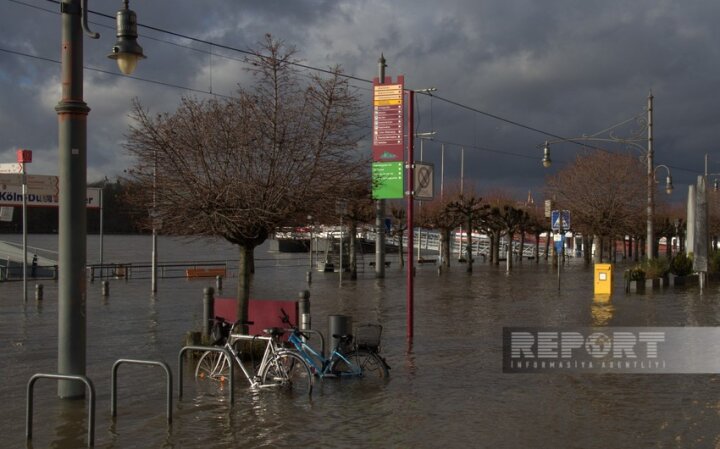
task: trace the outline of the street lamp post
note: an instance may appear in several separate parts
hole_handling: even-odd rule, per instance
[[[309,225],[309,270],[307,274],[307,282],[309,285],[312,281],[313,259],[313,219],[312,215],[308,215],[307,218]]]
[[[83,99],[83,30],[92,38],[98,39],[99,35],[89,30],[87,23],[87,0],[61,0],[61,98],[55,109],[58,115],[59,179],[59,229],[58,326],[58,374],[84,375],[86,370],[86,237],[87,233],[86,212],[87,166],[87,117],[90,109]],[[142,50],[135,41],[137,36],[135,14],[129,10],[127,0],[123,2],[125,9],[118,12],[118,41],[110,56],[117,60],[123,72],[134,69],[132,62],[142,57]],[[85,386],[81,383],[61,380],[58,384],[58,395],[62,398],[79,398],[85,395]]]
[[[646,241],[646,256],[649,260],[654,258],[654,213],[655,203],[654,199],[655,171],[661,167],[667,169],[666,186],[666,193],[670,194],[673,189],[671,174],[669,168],[664,165],[654,166],[653,133],[653,97],[651,92],[647,98],[645,125],[647,132],[647,137],[643,137],[639,134],[626,138],[617,137],[611,132],[616,127],[625,124],[634,119],[642,120],[640,115],[600,132],[602,133],[609,132],[609,137],[599,137],[600,133],[588,136],[584,135],[579,137],[560,139],[545,142],[543,148],[543,157],[542,162],[544,167],[549,167],[552,163],[550,155],[550,144],[555,143],[572,141],[577,142],[610,142],[623,144],[634,147],[644,154],[647,170],[647,208]],[[646,147],[641,146],[639,142],[646,142]]]

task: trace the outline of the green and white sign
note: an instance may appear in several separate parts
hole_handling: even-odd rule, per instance
[[[372,165],[373,191],[372,193],[373,199],[400,199],[404,197],[404,179],[403,174],[404,170],[402,161],[396,162],[374,162]]]

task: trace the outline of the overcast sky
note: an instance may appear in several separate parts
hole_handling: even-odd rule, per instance
[[[434,162],[439,183],[441,143],[445,143],[445,186],[460,178],[460,152],[464,146],[466,183],[474,184],[480,192],[505,188],[521,198],[531,188],[536,200],[542,199],[544,177],[572,159],[579,148],[571,143],[553,147],[553,168],[542,169],[540,144],[551,135],[570,137],[593,134],[644,112],[650,90],[654,96],[655,161],[670,166],[677,189],[671,199],[684,202],[688,187],[704,169],[704,154],[710,153],[710,171],[720,173],[716,98],[720,81],[720,3],[716,0],[541,0],[326,0],[249,1],[231,0],[135,0],[130,3],[140,23],[238,49],[254,48],[267,32],[293,46],[305,64],[323,68],[340,63],[347,73],[365,80],[377,76],[377,60],[382,52],[388,61],[387,75],[404,74],[409,89],[437,88],[436,95],[487,114],[473,112],[439,99],[418,98],[416,132],[436,131],[436,140],[423,143],[423,159]],[[92,108],[88,121],[88,181],[116,177],[133,163],[121,147],[133,96],[153,112],[173,112],[183,94],[206,98],[211,94],[231,95],[248,77],[243,71],[242,54],[140,27],[140,42],[148,58],[140,62],[133,78],[93,71],[118,72],[114,62],[106,58],[115,39],[113,20],[90,14],[91,28],[101,33],[100,40],[85,39],[85,102]],[[59,64],[60,52],[59,5],[46,0],[0,0],[0,162],[14,162],[16,148],[33,149],[32,174],[57,174],[57,118],[54,108],[59,99]],[[90,11],[113,15],[122,1],[89,0]],[[354,81],[368,104],[368,138],[371,124],[369,83]],[[638,128],[631,123],[615,133],[622,138]],[[615,146],[605,146],[614,151],[634,151]],[[362,149],[370,154],[369,138]],[[487,116],[496,115],[516,124]]]

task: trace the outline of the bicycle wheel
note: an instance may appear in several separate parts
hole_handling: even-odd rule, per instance
[[[377,353],[363,349],[359,349],[344,355],[352,364],[359,366],[362,372],[362,377],[369,378],[385,378],[389,376],[388,368],[385,362]],[[341,359],[338,359],[332,369],[341,372],[347,372],[353,367],[347,367],[347,363]]]
[[[357,357],[353,355],[355,353],[347,353],[340,357],[338,355],[334,355],[330,370],[331,375],[339,377],[358,376],[362,376],[362,370],[358,362]]]
[[[227,356],[223,353],[212,351],[206,351],[200,358],[196,367],[195,374],[196,380],[207,380],[220,382],[224,382],[229,377],[229,362]]]
[[[281,352],[268,362],[260,374],[263,387],[276,387],[282,390],[295,394],[300,394],[309,395],[312,393],[313,381],[313,376],[307,363],[297,354],[290,352]]]

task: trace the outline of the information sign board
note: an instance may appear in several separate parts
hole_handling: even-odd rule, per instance
[[[404,191],[403,162],[373,162],[372,167],[373,189],[372,193],[373,199],[400,199],[404,197]]]
[[[378,79],[374,80],[373,91],[373,138],[372,149],[374,162],[398,162],[403,161],[404,151],[404,77],[399,75],[395,84],[380,84]]]

